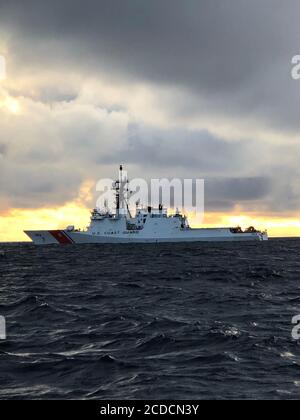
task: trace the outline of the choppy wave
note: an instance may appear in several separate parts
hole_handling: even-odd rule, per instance
[[[108,246],[35,247],[27,244],[0,245],[0,315],[5,315],[7,322],[7,340],[0,342],[0,399],[82,398],[93,399],[180,399],[232,398],[257,399],[296,399],[300,397],[300,346],[291,336],[292,317],[300,313],[300,240],[272,240],[267,243],[223,244],[196,244]]]

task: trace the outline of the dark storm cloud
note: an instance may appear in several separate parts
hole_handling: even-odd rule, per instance
[[[264,177],[255,177],[251,178],[244,178],[214,179],[208,180],[206,187],[206,192],[208,197],[212,199],[217,196],[222,199],[235,200],[243,201],[246,200],[253,200],[262,199],[269,193],[271,188],[271,184],[269,179]]]
[[[31,0],[25,2],[13,0],[1,4],[0,23],[8,32],[16,55],[30,65],[47,66],[67,65],[71,69],[73,65],[95,75],[99,70],[108,71],[126,78],[183,87],[199,95],[210,111],[253,115],[274,125],[283,124],[291,129],[299,125],[297,110],[300,98],[300,90],[290,76],[292,56],[299,51],[299,26],[300,2],[292,0],[287,4],[279,0],[211,0],[207,1],[191,0],[153,0],[146,2],[138,0],[110,0],[102,1],[54,0],[50,2]],[[191,112],[189,102],[180,106],[181,112]],[[200,105],[195,100],[193,112],[199,111]],[[176,103],[173,110],[176,114]]]
[[[208,178],[205,183],[205,205],[207,211],[214,210],[226,211],[232,209],[237,204],[248,202],[247,205],[251,206],[250,202],[263,202],[270,194],[272,190],[272,180],[265,177],[256,177],[250,178],[244,177],[246,178]]]
[[[121,161],[133,164],[139,163],[142,167],[167,168],[171,174],[173,168],[180,168],[186,172],[192,172],[198,176],[206,176],[210,174],[238,173],[249,165],[248,169],[251,169],[251,163],[256,155],[256,151],[252,147],[254,143],[250,141],[246,142],[241,141],[233,142],[227,142],[223,139],[215,136],[206,131],[194,131],[175,129],[164,130],[151,127],[130,124],[128,127],[128,135],[126,143],[116,152],[112,153],[108,152],[101,155],[98,160],[99,164],[109,162],[116,164]],[[256,164],[259,165],[259,160],[256,158]]]

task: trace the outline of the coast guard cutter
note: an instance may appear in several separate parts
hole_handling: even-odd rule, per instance
[[[161,205],[155,208],[149,206],[145,208],[137,206],[135,216],[131,215],[126,199],[122,193],[124,186],[122,175],[122,165],[120,168],[120,178],[113,185],[116,207],[114,212],[110,212],[108,208],[101,209],[95,208],[91,213],[91,217],[90,224],[86,230],[77,230],[74,226],[70,226],[63,230],[48,230],[24,231],[36,245],[60,244],[115,243],[157,243],[215,241],[261,241],[268,240],[267,232],[259,231],[251,227],[243,231],[240,227],[202,228],[192,228],[190,227],[186,216],[178,212],[172,215],[168,215],[167,210]]]

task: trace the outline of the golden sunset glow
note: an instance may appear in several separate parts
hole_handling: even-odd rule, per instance
[[[253,226],[257,229],[262,230],[267,230],[270,237],[295,237],[300,236],[300,222],[297,216],[281,217],[274,215],[270,215],[252,214],[242,215],[238,213],[217,213],[214,212],[210,213],[206,213],[203,224],[207,227],[215,227],[219,226],[226,227],[234,227],[239,226],[244,229]],[[192,227],[201,227],[198,221],[190,215],[189,217]]]
[[[58,208],[37,209],[33,210],[25,209],[14,209],[5,214],[0,216],[0,242],[21,241],[29,241],[29,239],[23,232],[23,230],[40,230],[62,228],[62,229],[73,223],[72,221],[76,220],[79,227],[86,227],[89,220],[89,210],[72,203],[70,203]]]
[[[0,242],[21,241],[29,241],[29,238],[22,232],[25,230],[42,230],[62,228],[63,229],[72,224],[76,223],[76,227],[83,229],[88,225],[89,221],[90,211],[86,203],[90,201],[93,182],[88,180],[82,184],[77,198],[73,201],[59,207],[53,207],[34,209],[12,209],[5,213],[0,215]]]
[[[33,209],[13,209],[4,214],[0,215],[0,242],[19,241],[29,241],[29,239],[22,231],[27,230],[63,229],[70,225],[76,223],[76,227],[83,229],[89,224],[90,210],[86,205],[80,203],[78,199],[60,207]],[[217,227],[215,226],[230,227],[240,226],[243,228],[254,226],[259,229],[267,229],[270,237],[291,237],[300,236],[300,223],[299,219],[291,217],[287,218],[267,217],[256,215],[243,216],[236,214],[206,213],[203,225],[199,224],[196,219],[189,215],[190,223],[192,227]]]

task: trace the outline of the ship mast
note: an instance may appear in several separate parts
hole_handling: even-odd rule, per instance
[[[123,170],[123,165],[120,165],[119,172],[119,179],[117,180],[113,183],[113,190],[115,191],[116,201],[116,218],[120,217],[120,215],[125,215],[126,213],[126,209],[128,212],[128,205],[126,199],[125,193],[129,194],[128,193],[128,184],[127,175],[125,171],[125,177],[124,179]]]
[[[130,211],[128,203],[129,195],[133,192],[129,191],[129,182],[127,178],[127,173],[125,170],[123,173],[123,165],[120,165],[119,172],[119,179],[114,182],[113,185],[113,190],[115,191],[116,199],[116,216],[117,218],[121,216],[126,217],[128,214],[130,218],[132,217]]]
[[[120,191],[121,187],[120,186],[120,182],[122,179],[122,173],[123,169],[122,165],[120,165],[119,172],[119,179],[114,182],[113,185],[112,189],[115,191],[116,201],[116,217],[118,218],[120,214]]]

